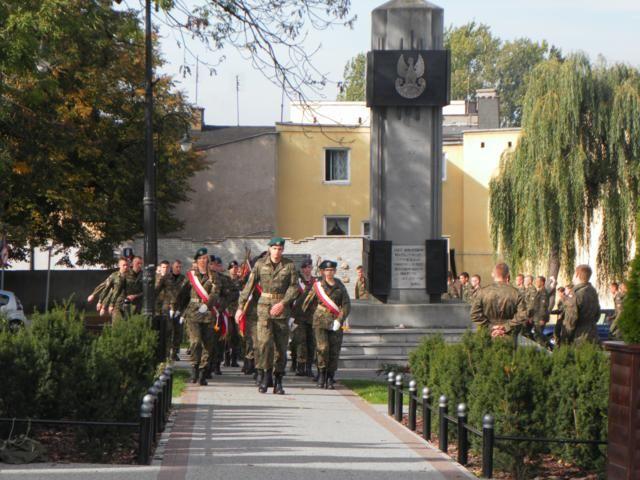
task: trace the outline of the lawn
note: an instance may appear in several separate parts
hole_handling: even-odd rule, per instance
[[[172,398],[179,397],[182,393],[186,387],[187,382],[190,376],[190,372],[185,369],[176,369],[173,373]]]
[[[373,380],[340,380],[340,383],[353,391],[362,398],[368,402],[374,404],[387,404],[387,386],[386,382]],[[408,396],[404,394],[403,401],[404,404],[408,404]]]

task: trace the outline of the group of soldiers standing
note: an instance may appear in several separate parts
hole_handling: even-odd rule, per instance
[[[521,334],[546,346],[589,342],[600,343],[597,327],[601,311],[597,291],[590,282],[592,271],[588,265],[578,265],[575,269],[572,283],[556,289],[556,280],[551,276],[548,283],[545,276],[517,275],[515,287],[510,284],[511,279],[508,266],[504,263],[499,263],[494,268],[492,274],[494,283],[484,288],[470,289],[466,299],[471,305],[471,318],[478,326],[491,328],[492,336],[514,335]],[[611,323],[610,336],[615,338],[617,334],[617,321],[622,310],[625,288],[618,289],[618,284],[612,284],[611,290],[614,295],[615,313],[608,319]],[[544,329],[548,322],[555,304],[557,316],[553,336],[550,340],[544,333]],[[459,298],[465,298],[463,294]]]
[[[254,376],[259,392],[264,393],[272,386],[274,394],[284,394],[283,382],[290,336],[296,375],[313,377],[319,387],[333,389],[344,330],[348,328],[347,320],[350,310],[349,294],[341,281],[335,277],[337,262],[326,260],[319,264],[320,278],[314,278],[312,260],[304,260],[298,272],[293,262],[283,256],[285,240],[276,236],[269,243],[269,250],[240,266],[236,261],[230,262],[225,273],[221,258],[208,253],[205,247],[196,251],[193,263],[186,275],[182,273],[182,263],[163,261],[159,266],[155,281],[156,312],[162,312],[167,324],[167,357],[177,360],[185,326],[188,335],[192,369],[191,381],[205,386],[213,374],[221,374],[220,365],[239,366],[238,359],[243,356],[243,373]],[[121,257],[118,262],[118,269],[96,288],[87,300],[98,300],[97,308],[103,316],[108,312],[115,323],[130,314],[139,312],[142,295],[142,259]],[[360,298],[367,296],[366,283],[360,266],[358,283]],[[313,376],[312,366],[315,360],[318,375]]]

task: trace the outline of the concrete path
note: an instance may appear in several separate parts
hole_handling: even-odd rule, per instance
[[[317,479],[416,480],[470,479],[474,477],[412,433],[363,401],[349,390],[341,387],[334,391],[318,390],[307,378],[285,377],[286,395],[259,394],[250,377],[226,371],[223,376],[217,377],[206,387],[188,387],[164,436],[151,467],[42,466],[0,468],[0,477],[22,479],[56,478],[186,480],[252,480],[313,480]]]

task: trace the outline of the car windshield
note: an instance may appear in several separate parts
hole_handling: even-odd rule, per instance
[[[0,307],[4,306],[8,304],[10,299],[9,296],[8,296],[4,294],[0,294]]]

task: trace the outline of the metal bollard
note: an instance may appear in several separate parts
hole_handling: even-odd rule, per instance
[[[431,435],[431,392],[428,387],[424,387],[422,391],[422,407],[423,429],[422,435],[425,440],[430,441]]]
[[[170,396],[169,383],[169,377],[164,373],[162,373],[159,378],[159,379],[163,386],[163,397],[164,401],[163,408],[163,424],[167,422],[169,410],[169,400]]]
[[[403,414],[403,374],[397,374],[395,380],[395,385],[396,389],[395,394],[395,418],[398,422],[402,422]]]
[[[448,401],[446,396],[442,395],[439,399],[439,446],[440,450],[446,453],[448,450],[448,421],[446,417],[448,410]]]
[[[158,391],[158,409],[156,413],[157,419],[158,417],[159,433],[164,431],[164,400],[165,396],[164,393],[164,388],[162,382],[158,379],[154,382],[154,386]]]
[[[482,439],[482,478],[492,478],[493,470],[493,454],[495,435],[495,429],[494,431],[495,424],[493,416],[487,413],[483,418]]]
[[[169,395],[168,398],[168,410],[170,410],[172,406],[173,386],[173,370],[171,366],[169,366],[165,368],[164,373],[169,377],[168,384]]]
[[[395,398],[394,387],[395,375],[392,371],[388,373],[387,381],[388,383],[388,415],[393,416],[395,412],[395,403],[394,405]]]
[[[412,431],[416,431],[416,422],[417,404],[416,393],[417,389],[417,385],[415,380],[411,380],[409,384],[409,401],[408,424],[408,428]]]
[[[468,433],[465,425],[467,422],[467,409],[465,403],[460,403],[457,408],[458,426],[457,430],[458,442],[458,462],[462,465],[466,465],[468,461]]]
[[[159,434],[159,423],[158,418],[157,411],[159,407],[158,398],[158,389],[153,385],[148,389],[148,393],[152,398],[153,402],[152,403],[152,443],[156,443],[155,442]]]
[[[148,394],[144,396],[141,406],[140,415],[139,446],[138,457],[138,464],[143,465],[148,465],[150,462],[152,435],[152,415],[154,398]]]

